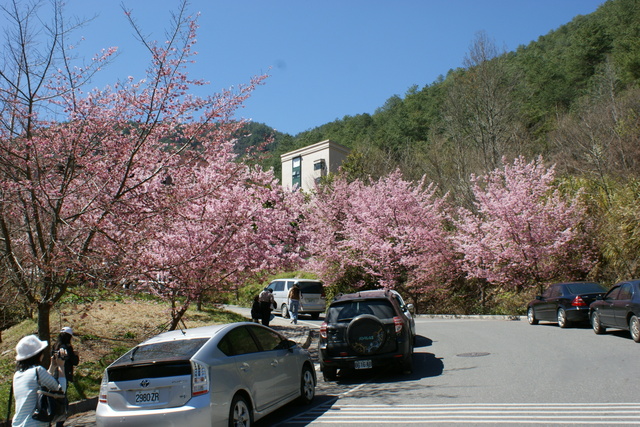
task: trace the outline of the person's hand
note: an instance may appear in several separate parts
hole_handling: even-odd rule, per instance
[[[57,354],[54,358],[54,362],[58,368],[63,368],[65,362],[63,357],[61,354]]]
[[[61,372],[63,376],[64,374],[64,360],[60,358],[55,354],[51,355],[51,359],[48,370],[48,371],[53,377],[57,371],[59,376]]]

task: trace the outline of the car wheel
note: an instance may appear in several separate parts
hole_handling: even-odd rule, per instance
[[[337,368],[333,367],[324,367],[322,370],[324,380],[327,381],[335,381],[337,377]]]
[[[372,315],[364,314],[354,318],[350,323],[347,329],[347,342],[350,348],[359,355],[371,355],[376,353],[384,344],[386,340],[386,334],[383,323],[376,317]]]
[[[305,405],[311,403],[315,396],[315,379],[310,367],[308,366],[304,366],[301,376],[300,396],[299,401],[300,403]]]
[[[250,406],[242,395],[238,394],[234,396],[232,401],[229,416],[229,427],[250,427],[253,423],[253,414]]]
[[[599,316],[598,312],[594,312],[591,317],[591,322],[593,331],[597,334],[602,334],[606,331],[606,327],[603,326],[600,320],[600,316]]]
[[[281,315],[283,319],[289,317],[289,313],[288,308],[286,304],[283,304],[281,307]]]
[[[535,318],[535,316],[534,309],[531,307],[529,307],[527,311],[527,319],[529,324],[532,325],[537,325],[538,323],[538,319]]]
[[[569,325],[569,321],[568,323],[566,312],[563,308],[559,308],[557,314],[557,318],[558,324],[560,328],[567,328]]]
[[[633,315],[630,320],[629,324],[629,328],[631,335],[633,339],[636,343],[640,343],[640,320],[637,316]]]
[[[318,320],[320,315],[320,313],[316,312],[310,314],[312,319],[314,320]]]

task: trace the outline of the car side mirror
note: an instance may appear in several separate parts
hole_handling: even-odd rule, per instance
[[[597,295],[596,298],[596,300],[604,300],[604,296],[602,295]]]
[[[410,304],[406,304],[406,307],[409,312],[413,314],[415,310],[414,305],[409,303]]]
[[[539,295],[534,299],[542,301],[543,299],[544,298],[540,295]]]

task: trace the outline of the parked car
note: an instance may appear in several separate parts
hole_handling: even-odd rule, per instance
[[[415,336],[415,321],[412,312],[414,307],[410,304],[405,304],[402,298],[397,292],[390,290],[372,290],[338,296],[330,305],[320,329],[319,346],[320,368],[326,381],[336,380],[338,369],[345,370],[353,369],[358,370],[393,365],[397,366],[404,372],[411,372],[413,348]]]
[[[591,326],[596,334],[603,334],[607,327],[626,330],[629,330],[634,341],[640,344],[640,280],[632,280],[618,283],[607,292],[604,296],[599,298],[591,304],[590,309]]]
[[[97,426],[196,426],[251,425],[254,421],[296,399],[305,404],[311,402],[315,395],[316,376],[313,363],[308,352],[272,329],[254,323],[242,322],[162,333],[138,345],[111,364],[105,371],[100,389],[96,415]]]
[[[587,324],[589,321],[589,305],[599,296],[603,295],[608,291],[605,287],[598,283],[590,282],[567,282],[553,284],[546,289],[543,294],[538,296],[528,304],[527,313],[528,324],[535,325],[540,321],[544,321],[557,322],[561,328],[565,328],[569,326],[573,323],[583,323]]]
[[[279,311],[283,318],[289,317],[288,308],[288,293],[296,282],[299,286],[302,294],[302,298],[300,302],[299,314],[309,314],[314,319],[318,319],[321,313],[326,310],[326,297],[323,283],[319,280],[315,280],[291,278],[292,279],[281,279],[273,280],[267,287],[273,290],[273,295]]]

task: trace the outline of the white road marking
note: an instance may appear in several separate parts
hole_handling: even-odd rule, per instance
[[[466,404],[360,405],[343,405],[333,404],[321,405],[288,420],[281,425],[360,424],[390,425],[397,424],[553,424],[578,425],[611,425],[640,424],[640,403],[558,403],[490,404]]]

